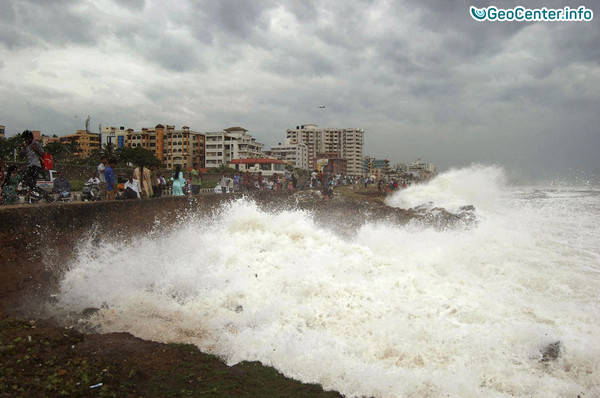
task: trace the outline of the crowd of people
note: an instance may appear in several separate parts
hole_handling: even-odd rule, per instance
[[[126,180],[120,190],[118,178],[115,172],[116,160],[103,156],[100,164],[96,167],[97,175],[92,176],[87,184],[98,184],[99,199],[107,200],[122,199],[156,198],[168,193],[168,182],[171,182],[172,190],[172,194],[176,196],[183,195],[187,180],[185,179],[180,165],[177,165],[175,171],[168,181],[156,166],[147,167],[142,163],[138,164],[134,169],[128,172]],[[191,174],[195,176],[193,184],[198,186],[198,192],[201,184],[199,167],[195,166]]]
[[[260,171],[256,174],[246,171],[242,173],[236,172],[230,175],[223,173],[219,181],[219,186],[222,193],[241,192],[256,190],[266,190],[289,189],[297,188],[298,180],[296,174],[292,171],[287,170],[282,174],[275,173],[266,179]]]
[[[37,179],[43,165],[43,160],[45,153],[41,144],[35,140],[32,132],[26,129],[21,135],[23,141],[18,148],[20,156],[27,159],[28,164],[23,173],[14,165],[9,166],[5,172],[5,163],[0,159],[0,204],[12,204],[18,202],[18,190],[20,185],[22,189],[26,191],[28,196],[33,197],[37,200],[43,197],[48,201],[52,200],[48,194],[37,187]]]
[[[127,173],[126,178],[121,185],[115,170],[116,159],[103,156],[95,172],[85,184],[82,193],[82,200],[105,200],[151,198],[169,194],[174,196],[193,195],[199,194],[202,186],[202,177],[200,165],[195,164],[192,170],[184,172],[181,165],[177,165],[172,174],[166,176],[155,166],[146,167],[142,162]],[[59,170],[53,184],[52,191],[55,199],[50,199],[45,191],[38,189],[36,185],[38,176],[42,170],[44,152],[40,143],[34,140],[31,132],[27,130],[22,133],[23,141],[19,148],[20,155],[29,161],[26,170],[20,170],[14,165],[7,167],[0,158],[0,204],[16,204],[19,200],[18,195],[25,190],[27,195],[34,194],[38,195],[38,201],[43,195],[47,201],[60,200],[71,200],[71,183]],[[298,178],[293,170],[286,170],[282,173],[277,173],[265,178],[262,173],[238,172],[231,174],[223,173],[219,180],[218,191],[223,193],[242,192],[256,190],[277,190],[298,188]],[[341,175],[314,170],[300,188],[320,188],[325,198],[333,198],[333,187],[341,185],[351,185],[364,183],[365,187],[375,182],[372,178]],[[393,179],[387,180],[379,179],[377,188],[381,192],[384,186],[389,185],[389,190],[399,189],[399,182]],[[401,187],[406,189],[406,182],[402,182]]]

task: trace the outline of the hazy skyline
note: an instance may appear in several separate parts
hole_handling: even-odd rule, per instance
[[[313,122],[321,127],[357,127],[365,130],[364,154],[397,162],[411,162],[419,158],[443,168],[466,166],[474,162],[502,165],[515,174],[533,177],[559,174],[600,173],[600,4],[592,1],[500,1],[344,1],[162,1],[71,0],[17,1],[0,0],[0,121],[10,135],[26,129],[40,130],[45,134],[67,135],[84,128],[87,115],[91,116],[91,131],[98,131],[98,125],[139,129],[160,123],[191,127],[195,131],[219,131],[230,126],[242,126],[267,147],[284,141],[286,129]],[[477,22],[470,15],[469,6],[573,8],[583,5],[597,14],[591,22]]]

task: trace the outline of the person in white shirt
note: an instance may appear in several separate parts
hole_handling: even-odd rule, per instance
[[[133,199],[140,198],[141,191],[140,186],[138,180],[134,179],[132,173],[131,175],[130,173],[129,178],[126,183],[125,181],[124,188],[124,198],[127,199]]]
[[[101,161],[101,162],[97,167],[98,177],[99,181],[100,195],[101,199],[106,199],[107,197],[107,189],[105,177],[104,172],[106,168],[107,160],[107,156],[102,156]]]

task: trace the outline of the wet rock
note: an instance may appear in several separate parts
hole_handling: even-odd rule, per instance
[[[99,309],[94,307],[87,307],[89,308],[85,308],[81,313],[81,317],[84,318],[88,318],[95,314],[99,311]]]
[[[557,341],[550,344],[549,344],[541,350],[540,351],[541,357],[540,362],[547,362],[556,360],[559,356],[560,355],[561,343],[560,341]]]

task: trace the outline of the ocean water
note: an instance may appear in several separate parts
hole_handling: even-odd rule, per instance
[[[230,365],[249,359],[276,367],[283,374],[305,382],[316,382],[349,396],[402,397],[567,397],[600,396],[600,187],[589,186],[509,187],[501,167],[474,166],[444,173],[429,182],[396,193],[387,199],[389,206],[456,209],[473,204],[477,221],[452,228],[438,228],[419,221],[403,226],[369,221],[350,237],[316,223],[311,214],[304,211],[265,212],[248,200],[237,200],[217,210],[212,217],[183,219],[177,227],[165,233],[151,233],[128,242],[116,241],[97,247],[82,241],[78,259],[70,267],[61,284],[58,307],[73,312],[89,307],[102,308],[88,322],[102,332],[125,331],[147,340],[194,343],[203,351],[219,355]],[[541,362],[543,348],[559,340],[561,349],[557,360]]]

